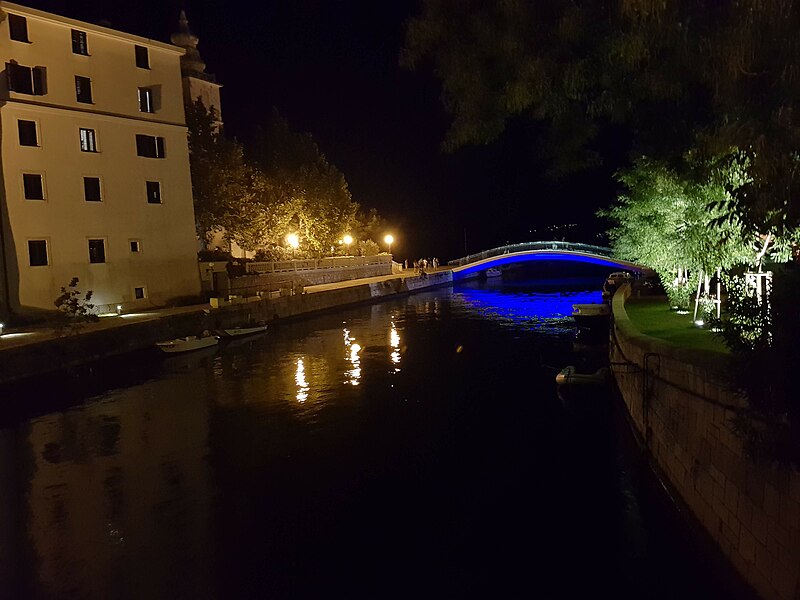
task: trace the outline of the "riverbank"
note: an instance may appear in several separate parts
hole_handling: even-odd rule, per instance
[[[763,598],[789,600],[797,597],[800,567],[800,474],[788,468],[753,463],[744,450],[743,441],[733,432],[733,418],[747,416],[747,402],[727,386],[730,357],[723,354],[684,347],[640,333],[629,319],[625,306],[631,286],[623,286],[615,295],[612,302],[614,321],[611,334],[610,355],[615,377],[626,406],[632,426],[656,471],[672,494],[693,518],[720,552],[750,586]]]
[[[61,335],[51,328],[31,328],[26,330],[12,331],[0,336],[0,384],[46,374],[147,348],[153,347],[156,342],[230,327],[246,322],[275,322],[355,304],[375,302],[385,298],[452,283],[452,271],[444,270],[421,276],[412,273],[374,277],[306,287],[305,293],[269,299],[259,299],[212,308],[208,304],[104,317],[98,323],[86,324],[78,331],[69,335]]]

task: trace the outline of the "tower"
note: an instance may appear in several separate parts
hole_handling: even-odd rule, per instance
[[[200,39],[191,32],[185,11],[181,10],[179,18],[178,31],[171,35],[171,40],[174,45],[183,48],[185,52],[180,61],[183,87],[184,103],[189,105],[199,98],[207,109],[214,109],[218,126],[222,126],[220,92],[221,84],[217,83],[214,75],[205,72],[206,65],[202,59],[197,48]]]

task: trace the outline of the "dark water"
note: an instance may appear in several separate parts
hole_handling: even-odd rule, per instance
[[[457,287],[285,324],[263,336],[208,352],[159,360],[143,354],[125,368],[99,367],[91,378],[41,382],[2,391],[62,407],[13,418],[0,429],[0,583],[5,597],[80,598],[294,598],[351,597],[709,598],[728,596],[682,533],[667,501],[650,486],[621,421],[612,415],[583,419],[566,411],[556,395],[554,368],[582,361],[573,351],[572,302],[599,301],[599,291],[566,293],[518,282],[512,287]]]

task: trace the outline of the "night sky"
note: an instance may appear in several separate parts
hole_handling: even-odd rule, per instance
[[[537,128],[517,122],[500,141],[488,146],[469,147],[447,155],[439,147],[450,120],[439,102],[440,87],[427,66],[410,73],[397,65],[405,20],[419,11],[419,0],[361,1],[313,0],[265,0],[261,2],[206,0],[26,0],[25,5],[89,22],[108,21],[116,29],[167,42],[176,27],[180,9],[185,8],[193,32],[200,37],[199,49],[210,71],[222,85],[222,109],[227,133],[246,143],[255,126],[265,120],[274,105],[297,131],[310,132],[330,161],[344,173],[355,201],[367,208],[375,207],[393,226],[395,259],[437,256],[446,261],[464,254],[465,245],[471,253],[507,243],[555,238],[594,243],[605,226],[594,217],[596,209],[609,205],[616,189],[611,175],[620,161],[612,159],[603,169],[554,183],[542,175],[547,166],[536,157]],[[546,228],[573,223],[580,227],[549,233]]]

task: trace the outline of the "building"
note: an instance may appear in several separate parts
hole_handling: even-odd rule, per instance
[[[184,50],[175,46],[5,2],[0,2],[0,46],[6,77],[0,78],[0,120],[2,252],[0,264],[0,312],[22,313],[40,309],[54,309],[54,300],[73,277],[79,277],[79,290],[93,290],[93,301],[101,311],[120,304],[126,309],[165,304],[176,298],[197,295],[200,288],[196,254],[196,241],[180,63]]]

